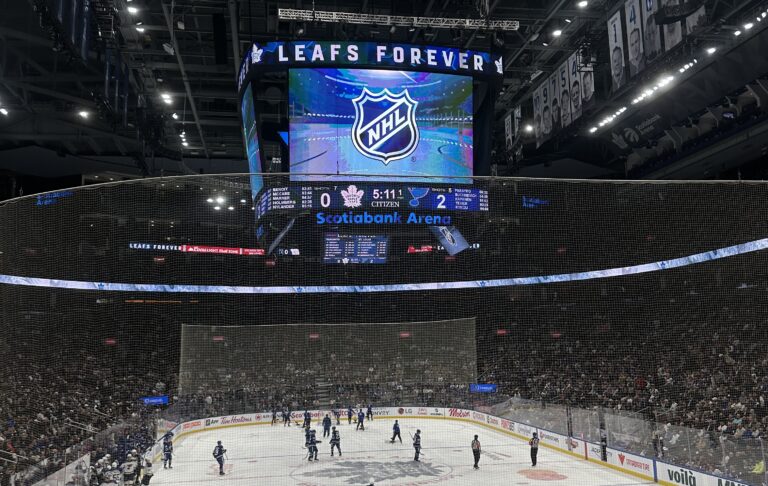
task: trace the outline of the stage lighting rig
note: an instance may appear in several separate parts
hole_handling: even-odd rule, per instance
[[[478,18],[474,19],[402,16],[368,14],[349,12],[323,11],[279,8],[278,13],[279,20],[290,20],[350,24],[358,24],[388,26],[398,26],[414,28],[476,29],[494,31],[515,31],[519,29],[519,20],[494,20]]]

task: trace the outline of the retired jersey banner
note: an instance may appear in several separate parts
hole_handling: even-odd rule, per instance
[[[663,32],[664,30],[664,40],[665,50],[669,51],[676,46],[682,41],[682,26],[680,21],[664,24]],[[661,0],[662,2],[661,6],[664,7],[680,6],[680,0]]]
[[[659,0],[641,0],[641,5],[643,24],[643,46],[646,62],[649,63],[656,59],[662,51],[661,40],[661,35],[659,27],[656,21],[655,15],[658,9],[658,4]]]
[[[609,46],[610,63],[612,82],[612,91],[615,92],[621,89],[626,83],[623,36],[621,17],[622,9],[615,12],[609,19],[607,23]]]
[[[642,0],[626,0],[625,5],[626,37],[628,49],[629,71],[630,77],[634,77],[645,68],[645,58],[642,31],[642,20],[640,2]]]

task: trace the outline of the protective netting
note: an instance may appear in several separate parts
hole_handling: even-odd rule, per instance
[[[2,484],[25,477],[38,479],[88,452],[92,464],[108,454],[119,466],[133,449],[145,449],[154,439],[158,416],[176,421],[236,413],[334,406],[438,406],[485,410],[510,420],[615,448],[756,485],[766,481],[762,437],[768,427],[768,332],[766,328],[768,185],[761,183],[654,183],[476,179],[471,187],[488,191],[489,211],[423,212],[448,215],[471,247],[450,256],[426,224],[319,225],[316,209],[274,210],[256,220],[248,176],[205,176],[144,180],[79,188],[52,198],[25,197],[0,205],[0,420]],[[386,237],[385,264],[330,264],[325,259],[328,234]],[[172,404],[159,410],[141,405],[139,397],[169,394]],[[470,394],[467,385],[475,381],[500,385],[496,395]],[[287,176],[264,176],[267,189],[293,186]],[[370,212],[413,211],[407,198],[402,205]],[[337,193],[350,185],[327,182],[321,186]]]
[[[449,321],[409,323],[323,324],[253,326],[216,326],[182,325],[178,395],[224,393],[245,390],[252,395],[258,393],[263,397],[276,396],[290,389],[302,388],[313,391],[318,405],[329,406],[336,404],[339,398],[338,384],[353,388],[358,385],[407,385],[456,384],[465,388],[476,379],[475,322],[471,319]],[[262,406],[266,411],[271,405],[266,399]],[[344,398],[351,398],[346,390]]]

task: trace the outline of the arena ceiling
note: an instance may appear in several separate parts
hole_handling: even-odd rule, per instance
[[[379,40],[450,45],[503,52],[505,61],[504,87],[496,102],[497,118],[528,97],[538,75],[550,73],[567,55],[578,50],[604,64],[607,53],[605,28],[607,15],[620,0],[589,0],[587,8],[580,8],[578,0],[445,0],[401,1],[344,0],[328,1],[196,0],[163,1],[143,0],[92,0],[98,34],[91,50],[83,57],[54,25],[51,3],[46,0],[1,0],[4,15],[0,21],[0,104],[12,113],[0,119],[0,150],[32,146],[49,148],[61,156],[94,157],[121,157],[145,175],[167,170],[156,160],[215,159],[244,160],[244,155],[234,79],[241,53],[251,42],[286,38]],[[313,9],[322,10],[430,17],[508,19],[520,21],[518,31],[496,32],[481,30],[413,28],[286,21],[278,19],[278,8]],[[730,34],[722,29],[759,3],[753,0],[706,0],[709,24],[699,36],[707,41]],[[282,94],[277,88],[260,94],[279,104]],[[192,172],[183,162],[169,172]],[[597,153],[591,157],[609,163],[609,155]],[[182,146],[181,133],[186,133],[187,146]],[[551,35],[556,29],[563,32],[558,38]]]

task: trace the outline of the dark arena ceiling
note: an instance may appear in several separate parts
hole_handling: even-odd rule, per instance
[[[711,113],[716,125],[729,106],[761,105],[761,97],[748,88],[768,73],[759,63],[739,62],[742,70],[732,86],[711,82],[721,74],[698,67],[683,81],[703,92],[695,99],[682,99],[670,92],[680,104],[655,132],[629,148],[619,139],[625,127],[590,134],[589,129],[624,106],[632,108],[623,120],[658,112],[652,101],[630,106],[632,100],[660,75],[675,72],[711,46],[738,60],[759,51],[760,43],[744,54],[736,51],[749,42],[767,43],[760,23],[739,37],[733,34],[766,10],[765,2],[750,0],[687,0],[677,7],[685,14],[704,8],[697,27],[620,90],[612,90],[606,22],[626,2],[606,0],[464,0],[377,1],[143,0],[90,0],[90,39],[85,45],[56,20],[62,0],[0,0],[0,107],[8,113],[0,118],[0,167],[34,175],[80,172],[128,177],[246,170],[235,78],[242,54],[255,42],[296,39],[378,41],[451,46],[502,53],[504,61],[504,84],[495,96],[493,174],[526,176],[703,178],[714,177],[738,165],[762,158],[766,146],[754,142],[712,160],[702,158],[680,170],[672,162],[689,156],[691,146],[699,142],[687,130],[696,128],[696,137],[704,131],[697,125]],[[532,97],[537,87],[574,53],[594,67],[595,101],[578,122],[541,144],[525,130],[533,120]],[[518,30],[496,30],[485,28],[439,28],[344,22],[297,21],[280,18],[279,8],[377,15],[519,21]],[[284,79],[257,95],[273,108],[261,114],[262,122],[282,122],[286,116]],[[521,106],[520,133],[513,148],[505,148],[504,119],[516,107]],[[264,143],[266,160],[277,150],[275,144]],[[662,163],[668,173],[658,174]]]

